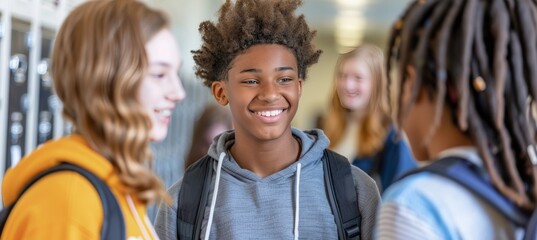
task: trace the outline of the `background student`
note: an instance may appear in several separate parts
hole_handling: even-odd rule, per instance
[[[52,73],[55,91],[63,103],[63,115],[74,125],[74,134],[46,143],[23,159],[17,166],[7,172],[3,180],[2,195],[4,205],[9,205],[17,198],[22,188],[39,173],[62,163],[67,163],[81,167],[92,173],[107,184],[120,206],[124,218],[126,238],[147,239],[158,239],[146,215],[146,205],[153,200],[169,198],[160,181],[147,166],[151,166],[150,141],[158,141],[165,138],[170,120],[170,114],[176,103],[186,97],[177,73],[181,62],[175,40],[170,31],[167,18],[160,12],[152,9],[137,1],[127,0],[109,1],[88,1],[75,8],[66,18],[57,35],[52,56]],[[76,172],[62,171],[45,176],[24,193],[12,211],[2,234],[1,239],[100,239],[103,226],[103,208],[100,197],[88,180]]]
[[[184,169],[186,169],[195,162],[206,155],[213,141],[214,137],[225,131],[232,129],[232,123],[231,114],[228,108],[215,104],[207,104],[195,123],[191,139],[191,145],[185,161]]]
[[[195,164],[210,164],[210,171],[217,173],[210,185],[207,204],[200,207],[204,213],[198,226],[177,219],[183,214],[178,197],[182,189],[191,185],[201,187],[201,182],[191,182],[181,185],[190,180],[185,178],[173,185],[169,191],[174,198],[173,205],[161,205],[156,220],[156,229],[162,239],[190,238],[199,226],[201,238],[210,239],[325,239],[338,239],[338,230],[327,193],[323,162],[328,160],[323,157],[329,141],[321,130],[303,131],[290,126],[297,109],[308,67],[317,62],[321,51],[314,48],[312,42],[315,32],[309,30],[303,16],[296,16],[294,12],[302,1],[240,0],[235,2],[228,0],[220,7],[218,22],[203,22],[200,26],[203,42],[201,49],[193,52],[197,68],[196,73],[211,90],[217,102],[222,105],[229,105],[233,119],[234,130],[223,133],[216,138],[209,151],[207,162],[199,161]],[[349,170],[351,186],[346,195],[355,197],[355,204],[342,207],[346,212],[353,208],[359,210],[362,219],[350,222],[360,227],[362,239],[370,239],[379,197],[374,181],[358,168],[352,167],[344,160]]]
[[[415,1],[410,5],[401,19],[395,22],[390,41],[388,61],[388,70],[397,70],[397,76],[391,82],[396,88],[396,122],[407,134],[414,156],[419,160],[432,160],[433,164],[444,163],[451,159],[458,159],[472,170],[475,176],[490,183],[491,187],[509,202],[527,213],[534,210],[537,197],[536,185],[537,177],[535,163],[535,119],[529,117],[530,103],[534,103],[537,96],[537,73],[535,69],[537,52],[535,46],[536,1],[473,1],[444,0],[440,1]],[[496,208],[478,195],[454,181],[430,172],[421,172],[406,177],[392,185],[384,194],[379,218],[377,235],[379,239],[521,239],[524,230],[517,227]]]
[[[324,118],[323,129],[330,140],[330,148],[348,158],[353,164],[366,172],[375,179],[381,192],[385,189],[401,174],[416,167],[417,165],[406,142],[398,137],[392,123],[388,107],[388,97],[387,84],[384,65],[384,56],[381,49],[373,45],[364,44],[340,56],[335,66],[334,85],[329,109]]]

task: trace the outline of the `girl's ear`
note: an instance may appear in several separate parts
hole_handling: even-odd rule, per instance
[[[225,87],[225,83],[221,80],[217,81],[214,81],[211,86],[211,90],[213,95],[215,99],[220,105],[224,106],[228,104],[229,102],[227,96],[227,91]]]

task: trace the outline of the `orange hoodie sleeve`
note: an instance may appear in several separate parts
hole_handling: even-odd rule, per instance
[[[4,229],[1,239],[99,239],[101,227],[103,220],[103,211],[100,198],[94,187],[82,176],[76,173],[70,172],[59,172],[45,177],[36,183],[23,195],[11,213]]]

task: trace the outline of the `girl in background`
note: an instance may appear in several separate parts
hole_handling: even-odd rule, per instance
[[[392,125],[387,102],[387,83],[384,68],[384,58],[381,49],[375,46],[364,44],[347,53],[340,55],[335,68],[334,87],[332,93],[330,108],[324,120],[323,129],[330,140],[330,148],[348,158],[353,164],[366,172],[375,179],[381,192],[386,188],[400,175],[408,170],[415,168],[416,164],[406,142],[400,139],[396,135]]]
[[[214,137],[225,131],[232,129],[232,120],[230,111],[225,107],[215,104],[207,104],[203,111],[195,123],[191,139],[192,140],[189,152],[185,161],[184,169],[186,169],[192,164],[207,154]]]

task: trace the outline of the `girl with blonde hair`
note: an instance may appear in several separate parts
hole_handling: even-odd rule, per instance
[[[323,129],[330,140],[330,148],[346,157],[356,166],[370,174],[376,181],[381,192],[393,182],[397,176],[417,166],[406,143],[399,139],[392,127],[387,101],[387,84],[384,68],[384,57],[381,49],[373,45],[363,44],[349,52],[342,54],[335,65],[334,85],[329,110],[324,118]]]
[[[10,205],[15,201],[24,187],[39,173],[63,163],[67,163],[87,170],[104,182],[112,192],[123,214],[126,238],[157,239],[156,235],[146,215],[146,205],[153,200],[169,198],[161,182],[151,171],[151,154],[148,143],[152,140],[157,141],[165,138],[170,120],[170,114],[176,103],[186,96],[177,74],[180,64],[177,46],[169,28],[168,19],[161,13],[137,1],[127,0],[88,1],[75,8],[66,18],[57,35],[52,58],[52,73],[55,91],[63,103],[63,116],[74,125],[74,134],[47,143],[28,155],[17,165],[8,171],[3,181],[2,195],[4,205]],[[3,230],[2,239],[99,239],[103,228],[104,208],[94,186],[79,173],[68,171],[60,171],[48,175],[34,184],[20,197],[12,211]]]

